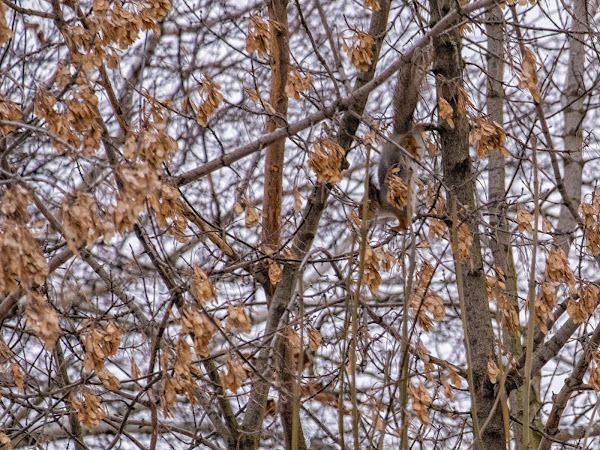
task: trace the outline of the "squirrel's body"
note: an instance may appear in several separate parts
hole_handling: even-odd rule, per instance
[[[406,230],[412,221],[414,183],[416,178],[417,161],[425,147],[421,127],[414,124],[414,114],[419,98],[420,88],[424,80],[433,57],[432,49],[425,50],[414,54],[410,63],[403,66],[398,73],[398,79],[393,98],[393,132],[390,138],[382,147],[378,167],[378,175],[379,187],[370,180],[367,194],[369,202],[369,219],[378,216],[389,216],[396,217],[399,223],[395,230]]]
[[[370,203],[371,218],[377,217],[396,217],[400,223],[392,229],[398,231],[407,229],[411,223],[414,204],[413,188],[415,179],[416,165],[414,159],[419,157],[424,145],[420,130],[415,125],[410,132],[402,134],[394,133],[382,147],[378,167],[378,175],[379,187],[370,182],[368,195]],[[389,188],[386,180],[390,176],[399,177],[408,190],[405,207],[399,208],[390,203],[388,196]]]

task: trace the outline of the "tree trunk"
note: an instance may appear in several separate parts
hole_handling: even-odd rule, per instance
[[[567,83],[562,101],[564,109],[564,139],[565,151],[562,155],[564,166],[564,173],[563,178],[567,194],[576,207],[581,201],[582,172],[583,166],[582,156],[583,136],[583,122],[585,117],[584,100],[586,93],[584,82],[584,71],[585,55],[584,40],[588,25],[587,0],[573,0],[571,31],[568,35],[569,51],[569,56],[567,76]],[[558,223],[556,244],[568,254],[570,245],[573,239],[572,234],[576,227],[576,223],[566,206],[562,205]]]
[[[435,52],[434,71],[437,80],[438,92],[453,108],[452,117],[454,128],[441,118],[439,124],[444,182],[449,190],[448,197],[456,196],[459,207],[467,208],[461,218],[466,221],[473,239],[469,257],[461,263],[463,289],[465,297],[467,324],[466,332],[472,353],[472,368],[478,419],[480,424],[485,423],[492,410],[495,398],[494,387],[487,375],[488,358],[495,360],[494,349],[494,338],[486,288],[485,272],[483,266],[478,227],[478,218],[475,213],[474,178],[469,152],[469,123],[466,115],[458,112],[459,88],[463,85],[463,62],[461,52],[462,44],[458,25],[450,31],[433,39]],[[505,449],[505,436],[500,407],[496,409],[482,435],[483,445],[487,450]],[[456,3],[446,0],[431,0],[432,20],[435,25]]]

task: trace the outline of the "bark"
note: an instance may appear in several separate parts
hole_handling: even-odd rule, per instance
[[[271,73],[270,103],[276,112],[267,121],[266,133],[271,133],[280,127],[284,127],[287,122],[288,98],[285,92],[290,65],[288,16],[287,15],[287,0],[274,0],[267,2],[270,25],[271,49],[271,55],[270,59]],[[280,239],[280,224],[282,193],[282,182],[285,147],[285,136],[267,146],[266,152],[264,194],[265,209],[264,207],[263,235],[264,243],[274,251],[279,247]]]
[[[463,85],[463,62],[461,52],[462,46],[459,27],[455,28],[433,39],[435,52],[434,69],[437,79],[438,91],[453,108],[454,129],[444,120],[440,118],[439,128],[442,156],[443,177],[449,192],[448,197],[456,196],[459,205],[467,209],[462,218],[468,224],[473,241],[468,259],[461,263],[462,280],[466,306],[467,324],[466,334],[472,351],[472,365],[478,419],[481,424],[485,423],[492,410],[495,398],[493,385],[487,375],[487,364],[489,358],[495,359],[494,350],[494,338],[486,288],[485,274],[483,266],[478,227],[478,218],[475,214],[474,176],[469,153],[469,123],[466,115],[458,113],[458,87]],[[505,436],[500,407],[496,409],[482,435],[483,445],[488,450],[505,448]],[[454,6],[454,2],[446,0],[431,0],[432,19],[435,24]]]
[[[307,447],[302,426],[299,420],[297,424],[297,435],[294,437],[294,417],[295,409],[299,409],[300,405],[298,401],[296,386],[296,382],[297,364],[294,358],[293,349],[290,344],[289,335],[288,331],[282,333],[278,339],[277,352],[278,365],[280,368],[280,381],[283,387],[279,395],[279,402],[278,407],[286,444],[286,449],[291,450],[306,450]]]
[[[583,135],[583,122],[585,117],[584,98],[586,91],[584,83],[585,64],[585,55],[584,40],[588,25],[587,0],[573,0],[571,31],[568,36],[569,50],[569,57],[565,92],[562,100],[564,108],[564,139],[565,151],[562,155],[564,167],[564,183],[567,194],[577,209],[581,199],[581,193],[583,162],[582,157]],[[558,223],[556,244],[568,254],[570,245],[573,240],[573,232],[577,224],[576,220],[572,216],[566,206],[562,205]]]
[[[500,151],[492,151],[489,158],[488,169],[490,237],[490,246],[495,266],[500,267],[505,276],[506,293],[513,308],[519,313],[517,278],[511,243],[511,236],[506,216],[507,209],[506,192],[506,158]],[[494,5],[488,12],[486,17],[487,43],[487,74],[488,83],[486,100],[487,110],[490,119],[504,127],[504,116],[503,112],[505,99],[503,86],[504,68],[505,24],[503,12],[499,5]],[[509,333],[505,330],[503,337],[504,344],[517,359],[522,355],[523,349],[519,336]],[[530,417],[539,417],[539,405],[537,392],[540,380],[537,374],[532,381],[532,386],[530,398]],[[523,406],[521,388],[510,396],[510,402],[517,417],[522,418]],[[514,445],[517,450],[521,449],[522,439],[522,428],[517,425],[514,429]],[[532,436],[534,448],[539,443],[540,435],[536,432]]]

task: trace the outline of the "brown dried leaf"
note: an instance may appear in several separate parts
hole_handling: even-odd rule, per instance
[[[497,365],[494,360],[490,357],[489,357],[487,365],[487,373],[491,381],[494,385],[497,381],[497,377],[499,376],[500,372],[500,371]]]
[[[573,273],[569,266],[569,263],[566,255],[563,250],[559,248],[554,248],[549,253],[546,262],[546,276],[549,281],[564,281],[567,286],[574,287],[576,283],[576,281]]]
[[[298,212],[302,211],[302,197],[296,185],[293,188],[293,192],[294,202],[293,207],[296,212]]]
[[[122,334],[122,330],[111,319],[106,327],[97,326],[92,322],[83,335],[83,341],[85,350],[84,369],[88,372],[94,370],[97,372],[104,370],[104,359],[115,355],[119,348]]]
[[[480,116],[472,122],[471,130],[469,137],[471,144],[476,145],[477,156],[480,158],[488,157],[491,150],[499,151],[502,155],[506,157],[508,156],[508,152],[505,146],[506,144],[506,132],[497,122],[489,123],[484,117]]]
[[[450,127],[450,128],[454,129],[453,114],[453,109],[451,105],[440,95],[438,96],[439,112],[439,117],[446,121]]]
[[[32,329],[35,335],[43,341],[45,347],[51,352],[60,334],[59,320],[55,310],[50,307],[42,296],[36,293],[30,292],[27,297],[27,303],[25,313],[27,320],[27,326]]]
[[[532,224],[534,217],[526,210],[520,207],[517,212],[516,223],[517,221],[517,228],[519,232],[527,231],[532,232],[533,230]]]
[[[11,36],[12,38],[13,34],[11,29],[7,23],[6,16],[7,8],[5,4],[0,2],[0,45],[1,45],[8,41]]]
[[[194,276],[192,284],[192,292],[201,304],[206,304],[207,301],[217,298],[217,293],[216,288],[210,280],[204,271],[198,266],[194,266]]]
[[[271,285],[275,286],[278,283],[282,280],[282,272],[281,268],[277,262],[272,260],[270,260],[269,265],[268,274]]]
[[[228,333],[233,328],[241,329],[247,333],[251,331],[251,327],[252,325],[246,307],[242,304],[235,306],[229,303],[228,308],[228,317],[225,328]]]
[[[133,379],[134,380],[139,378],[141,374],[140,370],[132,355],[132,357],[130,358],[131,374],[131,379]]]
[[[365,256],[365,260],[364,269],[363,273],[362,278],[365,283],[369,288],[373,296],[377,296],[379,287],[381,283],[382,279],[379,273],[380,264],[379,257],[375,251],[366,243]]]
[[[426,295],[424,302],[425,306],[433,315],[433,319],[437,321],[441,320],[445,317],[446,313],[445,307],[443,302],[443,298],[436,292],[432,290],[429,290]]]
[[[256,210],[252,205],[248,204],[247,203],[245,210],[245,224],[246,228],[252,228],[258,226],[259,222],[259,217],[260,217]]]
[[[552,224],[551,223],[546,217],[542,217],[542,230],[544,233],[548,233],[552,232],[553,228]]]
[[[398,209],[403,209],[408,203],[409,190],[407,185],[403,183],[401,177],[397,175],[399,168],[395,167],[389,170],[385,178],[385,184],[387,185],[388,189],[386,196],[386,200],[393,206]]]
[[[540,286],[540,294],[536,300],[535,305],[536,314],[535,319],[538,326],[543,333],[547,334],[548,332],[546,325],[547,320],[555,318],[552,312],[558,300],[556,293],[556,289],[558,285],[558,282],[554,282],[544,281]]]
[[[600,352],[596,351],[592,351],[592,361],[594,361],[590,364],[589,371],[590,376],[588,384],[596,391],[600,391]]]
[[[14,450],[11,439],[5,433],[1,432],[0,433],[0,444],[1,444],[5,446],[5,450]],[[2,30],[0,28],[0,37],[1,35]],[[0,38],[0,44],[2,43]]]
[[[7,99],[0,95],[0,120],[10,121],[17,122],[22,119],[22,112],[20,108],[16,103],[9,99]],[[18,128],[14,125],[4,124],[0,126],[0,135],[5,136],[9,133],[16,130]],[[2,39],[2,18],[5,16],[2,14],[2,10],[0,7],[0,46]],[[0,5],[5,6],[1,4]]]
[[[83,401],[78,398],[72,397],[71,402],[73,407],[78,413],[79,421],[85,426],[90,429],[94,428],[106,415],[100,404],[100,398],[94,394],[88,389],[84,389],[82,394],[83,396]]]
[[[208,357],[210,353],[209,345],[213,336],[217,331],[215,324],[204,313],[186,306],[181,309],[181,333],[193,333],[194,347],[197,354],[201,356]],[[218,319],[212,318],[216,321]]]
[[[23,374],[21,371],[19,366],[11,361],[10,364],[9,362],[12,375],[13,381],[18,388],[21,393],[25,393],[25,389],[24,378]]]
[[[474,106],[470,99],[470,97],[466,90],[461,86],[457,86],[458,99],[457,104],[457,113],[463,116],[466,116],[466,112],[467,106]]]
[[[309,350],[314,353],[318,348],[319,347],[322,340],[322,336],[320,332],[320,331],[315,328],[309,327],[308,330],[309,346]]]
[[[236,357],[231,357],[231,355],[228,355],[225,362],[226,371],[224,370],[221,371],[221,379],[225,388],[230,390],[231,392],[236,393],[241,386],[241,383],[247,378],[247,374],[242,365],[240,360]]]
[[[325,182],[334,185],[344,178],[340,170],[342,161],[344,154],[343,150],[340,145],[328,138],[322,138],[315,141],[312,152],[310,152],[308,164],[316,173],[319,182]]]
[[[161,187],[150,199],[150,204],[156,213],[157,222],[159,226],[167,228],[169,233],[179,242],[186,244],[189,240],[184,231],[188,228],[188,222],[186,216],[186,209],[182,201],[180,200],[181,194],[178,189],[163,182]]]
[[[223,100],[223,95],[218,91],[221,87],[218,83],[214,82],[207,74],[204,74],[200,90],[202,98],[201,102],[197,107],[191,102],[192,107],[196,107],[197,123],[204,127],[208,126],[208,117],[213,114]]]
[[[430,425],[431,421],[428,415],[428,408],[431,402],[431,398],[429,393],[422,382],[417,387],[410,382],[408,388],[408,393],[412,401],[412,407],[414,412],[417,416],[423,425]]]
[[[448,366],[447,369],[449,373],[449,378],[452,384],[455,388],[460,388],[462,384],[462,381],[460,377],[456,371],[450,366]]]
[[[48,271],[48,264],[37,240],[31,233],[27,224],[20,225],[13,220],[7,219],[0,226],[0,268],[0,293],[17,292],[21,287],[28,291],[32,286],[44,284]]]
[[[343,38],[343,48],[350,59],[352,65],[356,67],[358,71],[368,71],[374,56],[373,49],[375,42],[373,38],[366,32],[356,29],[350,29],[352,36]]]
[[[120,382],[116,376],[106,369],[104,369],[95,373],[101,381],[105,388],[111,391],[114,391],[120,388]]]
[[[246,36],[246,51],[251,54],[255,51],[257,51],[259,56],[264,58],[268,57],[271,46],[269,28],[268,24],[261,18],[257,15],[254,14],[249,16],[248,32]]]
[[[1,204],[1,210],[10,220],[14,220],[19,225],[26,225],[29,221],[29,216],[27,212],[29,201],[29,196],[28,191],[17,185],[5,191]]]
[[[295,68],[290,71],[288,78],[287,84],[285,88],[286,95],[291,98],[300,99],[300,94],[308,89],[311,85],[313,81],[312,75],[307,70],[304,76],[301,75],[296,68]]]
[[[519,88],[525,88],[529,89],[536,103],[540,103],[541,99],[540,91],[538,87],[537,62],[535,54],[529,48],[524,48],[518,85]]]

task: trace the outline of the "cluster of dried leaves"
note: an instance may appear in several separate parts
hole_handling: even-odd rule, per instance
[[[504,273],[500,268],[496,268],[497,277],[489,275],[487,276],[486,281],[487,290],[489,299],[495,299],[497,303],[497,309],[498,319],[503,326],[513,335],[520,336],[520,324],[517,311],[515,307],[515,303],[514,299],[509,299],[506,289]]]
[[[343,177],[341,170],[341,165],[344,154],[342,147],[331,139],[325,137],[315,141],[313,145],[313,150],[309,156],[308,165],[315,171],[319,182],[325,182],[334,185],[341,181]]]
[[[582,202],[580,206],[580,211],[582,216],[584,227],[584,232],[586,248],[586,252],[590,255],[596,255],[600,254],[600,196],[594,195],[592,203]]]
[[[523,46],[523,58],[521,64],[521,68],[518,85],[519,88],[528,88],[535,102],[539,103],[541,99],[540,91],[538,85],[538,79],[537,68],[538,64],[534,53],[529,49]]]
[[[368,71],[374,56],[373,50],[374,40],[368,33],[352,27],[350,30],[352,34],[348,37],[344,37],[343,42],[343,48],[350,60],[351,64],[360,71]]]
[[[425,313],[428,311],[432,314],[433,320],[440,321],[446,316],[446,311],[442,297],[435,291],[431,287],[431,283],[435,269],[428,261],[423,260],[421,266],[416,275],[416,281],[410,297],[410,303],[418,325],[426,331],[430,331],[434,328],[431,318]]]
[[[432,400],[430,395],[424,384],[420,383],[416,386],[410,382],[408,388],[408,393],[412,401],[412,408],[415,414],[424,425],[430,425],[431,422],[428,411]]]
[[[398,174],[400,170],[398,167],[393,167],[388,172],[385,178],[385,184],[387,185],[388,189],[386,196],[386,200],[393,206],[400,210],[405,207],[408,203],[410,195],[408,186],[403,182],[401,177]]]
[[[505,146],[506,142],[506,131],[496,122],[490,122],[481,116],[479,116],[472,121],[470,135],[470,143],[476,146],[476,150],[478,158],[485,158],[489,156],[490,150],[498,151],[507,158],[508,152]]]

